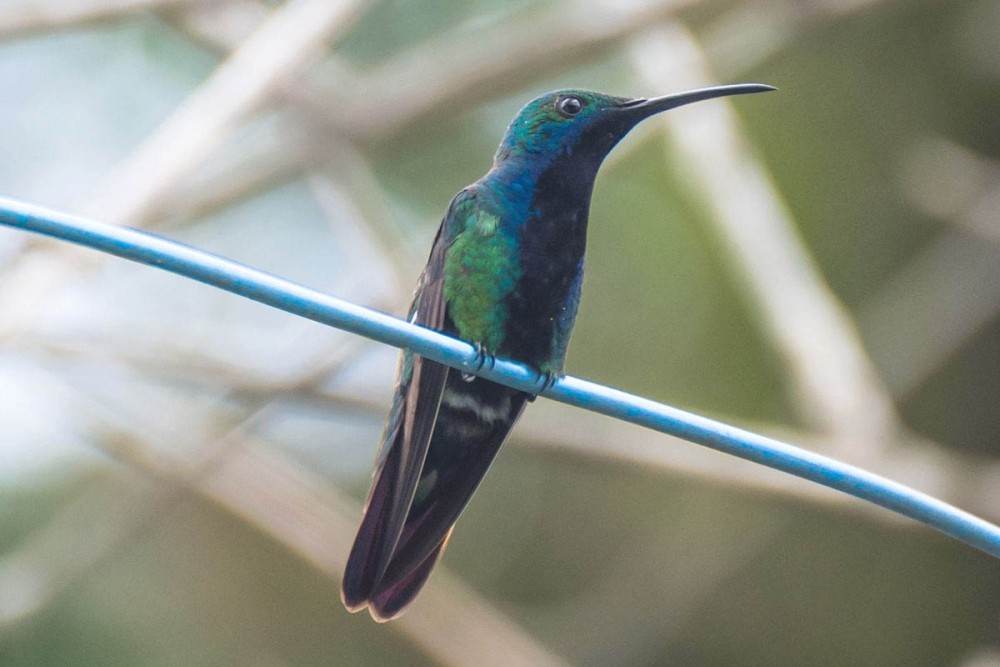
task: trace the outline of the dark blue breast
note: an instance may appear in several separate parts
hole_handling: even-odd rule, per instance
[[[571,155],[555,163],[538,178],[527,219],[519,231],[518,247],[521,277],[515,289],[506,301],[509,314],[503,343],[498,353],[538,367],[552,360],[554,340],[571,326],[578,306],[579,286],[582,275],[590,197],[593,184],[593,174],[587,169],[566,162]]]

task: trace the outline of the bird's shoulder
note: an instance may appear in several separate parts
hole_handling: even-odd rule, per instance
[[[477,281],[499,282],[503,288],[509,288],[511,264],[516,261],[516,236],[512,231],[508,215],[502,199],[490,188],[481,181],[462,190],[454,197],[443,221],[439,241],[446,247],[445,274],[455,277],[473,275]]]
[[[490,188],[480,181],[459,191],[452,200],[443,222],[445,241],[451,243],[463,236],[490,237],[502,231],[507,214],[501,198]]]

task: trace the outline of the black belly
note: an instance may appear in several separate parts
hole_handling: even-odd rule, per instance
[[[558,216],[538,217],[529,220],[523,229],[520,241],[521,278],[505,302],[509,314],[499,355],[512,358],[537,367],[551,360],[553,353],[553,343],[561,325],[567,321],[571,324],[578,306],[578,282],[581,278],[586,228],[585,210],[575,214],[568,212]]]

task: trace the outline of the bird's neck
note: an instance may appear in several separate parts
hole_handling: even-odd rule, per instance
[[[493,168],[484,179],[497,194],[514,209],[516,219],[525,220],[540,216],[558,218],[572,217],[579,220],[585,226],[595,179],[599,163],[567,151],[556,155],[545,156],[514,154],[496,161]]]

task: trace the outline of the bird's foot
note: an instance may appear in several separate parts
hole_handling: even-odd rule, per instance
[[[476,351],[476,356],[474,360],[475,369],[475,373],[481,372],[484,368],[493,369],[496,362],[496,357],[488,352],[486,348],[481,344],[477,342],[473,344]],[[466,382],[472,382],[477,376],[473,373],[467,373],[463,372],[461,377]]]
[[[532,402],[536,399],[538,395],[547,391],[553,386],[560,376],[557,373],[537,371],[536,374],[536,381],[540,386],[538,392],[529,396],[528,400]]]

